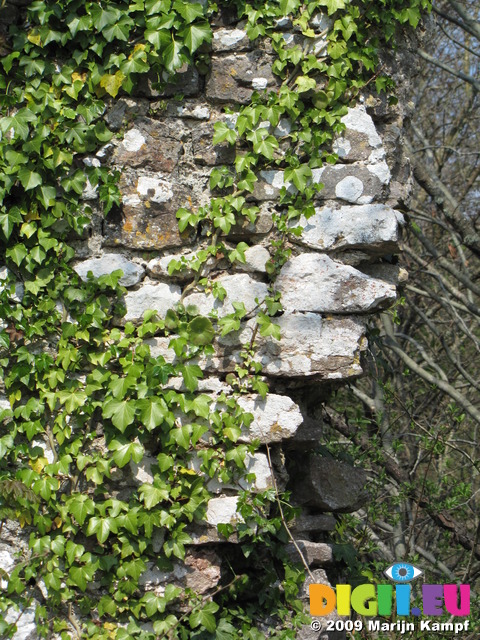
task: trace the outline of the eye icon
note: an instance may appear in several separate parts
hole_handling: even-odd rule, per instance
[[[407,583],[413,580],[424,573],[421,570],[410,564],[406,563],[394,563],[384,571],[384,574],[390,579],[398,583]]]

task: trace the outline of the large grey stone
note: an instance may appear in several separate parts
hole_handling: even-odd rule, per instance
[[[399,232],[399,225],[403,223],[403,215],[382,203],[356,206],[342,206],[337,209],[326,206],[321,208],[317,207],[314,215],[308,219],[302,217],[298,223],[303,229],[301,236],[293,236],[292,241],[298,244],[320,250],[334,250],[348,248],[361,249],[369,253],[382,254],[388,254],[398,250]]]
[[[233,274],[218,278],[213,282],[221,286],[226,290],[226,295],[223,301],[217,299],[210,293],[200,292],[187,295],[184,299],[185,306],[193,304],[201,315],[207,315],[213,311],[217,311],[218,317],[222,317],[233,312],[234,308],[231,302],[244,302],[248,314],[257,306],[256,298],[262,302],[268,293],[268,286],[264,283],[256,281],[246,274]]]
[[[123,275],[119,282],[122,286],[129,287],[138,284],[144,275],[145,270],[142,266],[131,261],[121,254],[106,253],[103,256],[86,260],[75,265],[74,269],[83,280],[87,280],[87,274],[91,271],[94,277],[98,277],[109,274],[117,270],[123,271]]]
[[[157,75],[155,72],[145,75],[141,75],[135,89],[136,94],[150,98],[165,98],[180,95],[187,97],[191,97],[197,95],[200,90],[200,76],[195,66],[185,64],[177,70],[171,80],[165,83],[165,79],[163,85],[159,85]]]
[[[171,262],[174,261],[182,263],[182,259],[188,261],[196,259],[196,254],[193,252],[185,254],[180,253],[176,254],[170,254],[160,257],[154,258],[148,262],[147,267],[148,274],[152,277],[159,278],[169,278],[181,281],[186,281],[193,278],[195,274],[194,270],[189,267],[185,264],[182,264],[181,268],[170,274],[168,269]]]
[[[323,531],[331,531],[335,530],[336,524],[336,520],[333,516],[321,514],[314,515],[301,515],[295,519],[291,526],[291,530],[295,533],[313,533]]]
[[[206,84],[206,94],[208,99],[223,102],[248,104],[254,90],[262,90],[276,85],[279,81],[273,75],[271,70],[272,58],[266,55],[261,50],[257,49],[247,53],[222,57],[212,56],[211,72]]]
[[[12,607],[2,614],[4,621],[10,624],[16,623],[17,629],[11,638],[11,640],[38,640],[39,636],[37,632],[37,626],[35,620],[36,603],[32,603],[28,607],[17,610]]]
[[[384,194],[384,186],[388,181],[390,176],[387,165],[383,162],[365,165],[359,163],[344,165],[340,164],[326,166],[312,170],[312,184],[323,186],[315,196],[316,200],[329,200],[336,199],[354,204],[368,204],[381,198]],[[298,191],[291,182],[285,181],[283,170],[265,170],[260,172],[260,179],[254,186],[253,196],[257,201],[274,200],[278,198],[282,187],[286,188],[287,192],[294,194]]]
[[[211,526],[216,526],[219,524],[233,524],[242,520],[237,512],[238,498],[237,496],[228,496],[209,499],[205,519],[206,523]]]
[[[247,453],[245,457],[245,475],[253,474],[254,478],[250,481],[245,478],[239,478],[238,482],[226,484],[221,482],[215,477],[210,479],[201,470],[202,459],[194,453],[189,460],[188,467],[196,472],[204,478],[208,490],[214,494],[219,494],[227,490],[234,490],[239,491],[240,489],[252,491],[254,493],[259,493],[265,491],[273,486],[273,480],[267,457],[265,454],[259,452],[252,454]]]
[[[157,172],[144,172],[140,175],[127,170],[123,172],[119,186],[122,194],[122,205],[120,210],[114,210],[108,215],[104,225],[104,244],[110,246],[124,246],[135,249],[162,249],[180,246],[191,243],[191,229],[180,234],[176,214],[180,207],[192,205],[191,192],[181,186],[178,182],[172,181],[168,174]]]
[[[341,318],[323,318],[315,313],[288,313],[275,320],[280,327],[282,338],[279,342],[273,338],[257,338],[259,345],[257,357],[263,366],[262,372],[266,375],[290,378],[303,378],[319,380],[346,379],[360,375],[362,371],[360,360],[361,352],[366,348],[365,325],[362,319],[349,317]],[[245,339],[251,332],[245,331]]]
[[[135,126],[126,132],[124,138],[117,146],[113,156],[113,163],[120,166],[129,167],[145,167],[154,172],[162,172],[171,173],[177,164],[183,151],[183,141],[187,134],[187,130],[181,120],[169,118],[159,121],[148,118],[140,118],[135,121]]]
[[[327,631],[327,622],[341,620],[335,608],[332,612],[325,616],[319,617],[314,617],[314,621],[319,624],[317,626],[309,624],[305,625],[299,629],[296,635],[296,640],[346,640],[346,635],[345,631]],[[309,584],[323,584],[332,587],[323,569],[314,569],[311,574],[306,576],[306,580],[299,593],[299,598],[305,602],[306,611],[308,611],[309,593]]]
[[[303,420],[299,407],[290,397],[269,393],[264,400],[260,395],[239,396],[238,404],[245,412],[253,414],[253,420],[248,429],[240,437],[239,442],[249,442],[253,440],[258,440],[262,443],[269,443],[276,442],[293,437]]]
[[[204,594],[217,586],[221,576],[221,559],[212,549],[201,549],[189,548],[185,556],[184,563],[174,559],[172,571],[163,571],[159,569],[152,563],[148,563],[147,570],[139,577],[139,585],[146,590],[154,589],[158,595],[162,595],[168,583],[179,587],[192,589],[199,594]]]
[[[212,166],[220,164],[230,164],[234,161],[235,155],[235,148],[227,142],[213,145],[214,129],[212,124],[207,124],[196,127],[192,133],[192,150],[195,161],[201,164]]]
[[[236,263],[236,268],[249,272],[253,272],[266,273],[266,264],[270,259],[270,253],[266,248],[260,245],[254,245],[245,250],[245,263]]]
[[[302,557],[309,566],[322,566],[333,561],[332,547],[328,544],[324,543],[318,543],[306,540],[300,540],[296,539],[296,546],[292,543],[287,544],[285,549],[290,559],[295,562],[302,562]]]
[[[238,51],[251,49],[252,44],[245,30],[237,28],[230,29],[224,28],[222,29],[214,30],[212,45],[212,51],[217,52]]]
[[[303,253],[291,259],[283,266],[275,284],[276,290],[281,293],[283,307],[287,312],[298,311],[307,311],[342,314],[371,312],[393,303],[396,297],[396,290],[394,286],[377,279],[372,278],[349,266],[344,265],[323,254]]]
[[[366,472],[362,469],[334,459],[315,455],[304,456],[302,463],[302,476],[294,479],[294,498],[301,504],[321,509],[325,511],[342,512],[352,512],[359,508],[369,498],[366,488],[368,480]]]
[[[140,320],[146,310],[156,310],[160,316],[164,316],[168,309],[173,308],[176,303],[180,301],[181,291],[177,285],[170,285],[163,283],[145,283],[138,290],[129,292],[125,297],[125,302],[127,310],[125,321]]]

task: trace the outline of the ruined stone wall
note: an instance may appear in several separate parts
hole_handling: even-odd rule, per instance
[[[265,444],[270,446],[279,487],[293,489],[293,501],[304,508],[292,530],[318,582],[328,578],[318,567],[327,567],[333,558],[327,537],[335,525],[334,513],[353,511],[365,500],[365,477],[362,471],[311,453],[322,436],[322,425],[308,415],[308,397],[326,398],[331,388],[362,375],[362,357],[367,347],[366,331],[373,314],[395,302],[397,282],[404,277],[390,259],[397,250],[403,217],[399,211],[408,191],[408,169],[401,152],[402,109],[388,106],[376,96],[365,94],[343,119],[346,129],[334,144],[339,163],[315,170],[314,180],[325,185],[315,198],[315,216],[301,222],[303,234],[291,238],[292,253],[273,286],[282,296],[284,312],[277,319],[283,339],[257,336],[259,358],[271,389],[265,399],[251,394],[241,396],[239,405],[254,416],[250,429],[239,441],[260,440],[260,449],[248,458],[247,470],[255,474],[254,489],[261,491],[273,485]],[[228,292],[223,302],[191,286],[196,275],[189,267],[169,275],[169,264],[206,247],[208,240],[201,231],[179,233],[176,212],[180,207],[197,208],[210,202],[209,177],[212,167],[233,162],[235,149],[226,143],[212,145],[214,122],[234,123],[236,105],[247,103],[253,91],[274,88],[278,83],[271,70],[273,56],[267,45],[250,42],[241,24],[225,13],[215,24],[210,71],[203,77],[193,68],[180,69],[177,83],[158,93],[146,79],[135,95],[114,100],[106,105],[105,120],[117,136],[93,156],[82,162],[112,166],[120,171],[122,202],[103,219],[94,186],[86,190],[82,198],[94,211],[88,235],[76,242],[75,270],[84,279],[91,270],[96,277],[121,268],[127,314],[119,323],[140,321],[145,310],[155,309],[162,315],[178,303],[195,305],[202,315],[214,313],[219,318],[232,311],[232,301],[244,303],[249,315],[268,292],[267,266],[275,233],[272,222],[282,185],[293,191],[293,184],[285,184],[282,171],[264,171],[249,199],[261,208],[257,221],[234,227],[224,240],[227,247],[246,241],[245,263],[231,263],[222,255],[211,258],[208,275]],[[142,587],[159,592],[171,582],[204,594],[215,589],[221,579],[223,538],[217,533],[217,524],[235,522],[238,488],[205,479],[212,493],[204,523],[190,527],[193,540],[184,563],[176,561],[173,573],[164,573],[152,565],[141,578]],[[225,378],[241,360],[238,354],[251,333],[249,316],[239,331],[215,339],[213,355],[196,360],[205,374],[198,387],[216,396],[232,392]],[[117,476],[119,493],[152,480],[153,453]],[[14,565],[18,545],[25,545],[14,526],[5,525],[0,546],[1,567],[8,572]],[[152,355],[162,355],[168,363],[176,360],[169,338],[148,338]],[[23,615],[15,640],[35,639],[34,606]],[[283,26],[285,41],[297,42],[299,35],[286,19]],[[289,478],[288,470],[301,460],[303,475]],[[282,119],[276,129],[288,132],[292,123]],[[306,629],[302,638],[321,637]],[[192,468],[199,473],[199,460],[192,458]],[[325,26],[320,19],[314,27],[320,33]]]

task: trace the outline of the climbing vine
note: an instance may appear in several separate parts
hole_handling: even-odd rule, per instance
[[[5,611],[15,605],[20,613],[35,602],[37,626],[42,637],[128,638],[265,638],[259,619],[270,620],[270,637],[293,638],[304,618],[298,594],[303,572],[282,558],[288,503],[279,514],[275,492],[244,492],[239,502],[240,523],[220,527],[221,535],[237,535],[250,571],[231,568],[231,580],[208,599],[169,584],[161,594],[141,590],[140,579],[151,561],[167,572],[184,559],[190,522],[202,522],[209,498],[208,479],[227,484],[250,479],[245,466],[256,445],[239,443],[253,417],[239,408],[235,395],[253,390],[265,396],[269,388],[255,359],[257,336],[281,339],[274,317],[282,310],[273,286],[276,274],[289,255],[289,236],[299,232],[299,219],[313,214],[313,197],[322,186],[315,171],[337,159],[330,147],[349,105],[368,83],[375,83],[377,91],[392,89],[392,81],[378,68],[378,51],[393,39],[400,24],[416,26],[429,0],[332,0],[252,2],[223,0],[246,21],[248,37],[269,39],[277,57],[272,69],[281,81],[276,91],[254,91],[251,102],[215,125],[214,144],[226,141],[237,148],[234,165],[215,168],[210,175],[211,203],[197,210],[181,208],[177,214],[180,231],[201,226],[210,244],[192,260],[170,264],[171,272],[189,266],[196,274],[190,289],[209,291],[221,299],[226,293],[208,277],[218,256],[244,262],[245,242],[229,249],[222,239],[243,217],[255,223],[259,209],[247,202],[263,169],[281,170],[284,183],[274,216],[275,230],[268,270],[272,283],[271,293],[257,304],[249,338],[242,349],[242,362],[226,379],[233,392],[213,397],[197,389],[203,374],[195,359],[212,355],[214,335],[238,331],[249,317],[243,305],[233,302],[234,312],[220,319],[202,316],[181,303],[162,317],[147,311],[140,326],[125,322],[119,272],[83,282],[71,268],[72,242],[86,233],[92,212],[81,198],[86,187],[96,189],[105,214],[120,203],[117,173],[89,157],[113,138],[103,118],[106,100],[134,90],[140,77],[148,73],[157,88],[174,81],[175,72],[185,63],[205,71],[216,5],[176,0],[101,1],[63,0],[30,3],[23,25],[11,28],[9,53],[1,60],[0,89],[0,233],[2,241],[3,284],[0,296],[0,368],[10,406],[0,414],[0,519],[16,521],[30,532],[29,551],[10,573],[0,606]],[[154,456],[153,479],[132,490],[118,491],[119,469],[142,461],[146,452]],[[173,363],[152,355],[145,338],[167,336],[177,358]],[[292,46],[286,40],[280,23],[288,18],[301,41]],[[1,637],[12,637],[17,623],[0,620]],[[325,13],[321,32],[310,26]],[[264,576],[254,569],[260,564],[266,567]]]

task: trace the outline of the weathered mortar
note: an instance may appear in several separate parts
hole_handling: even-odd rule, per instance
[[[326,185],[316,196],[314,217],[300,222],[304,228],[300,237],[292,237],[293,254],[280,273],[275,286],[282,295],[285,312],[278,320],[283,339],[260,338],[258,356],[272,388],[265,401],[254,395],[243,396],[239,403],[255,416],[249,433],[242,434],[241,441],[260,440],[262,447],[246,464],[257,477],[251,488],[260,491],[273,484],[264,445],[271,444],[280,486],[292,485],[295,501],[305,507],[293,530],[311,567],[328,565],[333,555],[326,541],[335,521],[327,514],[355,510],[364,497],[365,474],[330,459],[318,470],[319,458],[304,455],[321,435],[321,424],[311,422],[297,392],[300,387],[315,384],[319,394],[326,393],[330,385],[362,375],[362,354],[367,346],[365,334],[370,315],[393,303],[399,274],[382,260],[397,250],[402,216],[396,209],[404,196],[408,170],[400,152],[388,165],[383,140],[387,138],[390,159],[400,139],[402,116],[399,108],[387,117],[376,99],[368,95],[343,118],[347,128],[335,144],[339,164],[316,170],[315,179]],[[122,268],[127,314],[124,320],[139,321],[146,309],[157,309],[162,315],[179,301],[185,287],[191,283],[194,274],[185,270],[170,277],[167,264],[206,246],[203,236],[178,231],[176,212],[180,206],[196,208],[209,202],[208,178],[212,166],[231,163],[235,154],[227,144],[212,145],[213,122],[231,121],[222,108],[248,102],[253,90],[272,89],[278,84],[271,71],[272,52],[251,44],[240,24],[215,28],[210,74],[204,79],[194,69],[182,68],[177,84],[159,95],[146,80],[136,96],[113,101],[104,114],[109,127],[120,135],[87,162],[106,164],[121,170],[122,205],[102,220],[94,188],[87,189],[83,197],[94,210],[90,238],[77,244],[76,271],[84,278],[90,270],[97,276]],[[225,243],[241,238],[249,244],[244,265],[217,261],[209,274],[228,291],[223,303],[201,292],[190,292],[183,303],[196,305],[203,315],[215,310],[219,317],[232,311],[231,301],[243,302],[249,312],[268,291],[265,264],[270,257],[271,219],[282,185],[293,191],[280,171],[264,171],[251,197],[261,208],[258,222],[234,229]],[[191,527],[193,541],[184,564],[178,563],[170,574],[151,566],[142,578],[142,585],[159,593],[171,582],[206,593],[215,589],[222,576],[222,541],[216,525],[236,520],[237,486],[211,485],[214,496],[208,506],[205,526]],[[215,355],[198,360],[205,374],[199,388],[218,395],[229,390],[224,377],[239,361],[239,350],[248,330],[248,320],[238,332],[215,340]],[[152,480],[150,469],[154,454],[118,477],[118,491]],[[15,536],[24,548],[21,534],[12,532],[1,546],[2,567],[8,572],[14,566]],[[304,456],[305,475],[288,480],[281,450],[294,458]],[[176,360],[167,338],[149,339],[152,354]],[[27,613],[21,622],[15,640],[37,638]],[[381,136],[368,110],[381,119]],[[327,580],[324,572],[316,571],[317,580]],[[286,27],[285,38],[298,38]],[[282,120],[278,126],[288,130],[290,123]],[[308,629],[299,638],[313,637]],[[191,468],[199,471],[194,459]]]

